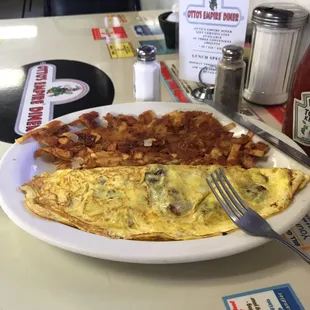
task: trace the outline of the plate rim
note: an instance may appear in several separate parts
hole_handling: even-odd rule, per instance
[[[116,244],[120,244],[124,251],[136,248],[134,245],[149,247],[145,245],[153,244],[153,250],[151,255],[119,255],[104,253],[88,249],[78,244],[72,244],[72,240],[65,242],[60,238],[42,232],[39,228],[30,226],[30,223],[26,223],[19,218],[8,204],[4,198],[1,185],[0,190],[0,202],[3,210],[14,223],[27,232],[40,240],[69,251],[93,257],[116,261],[124,262],[154,264],[180,263],[191,262],[214,259],[229,256],[246,251],[259,246],[269,241],[269,239],[249,236],[239,230],[226,236],[218,236],[194,240],[180,241],[169,241],[161,242],[139,241],[112,239],[84,232],[64,225],[59,223],[53,222],[54,227],[61,225],[63,229],[59,229],[63,232],[68,232],[68,229],[75,230],[74,237],[76,234],[80,241],[86,239],[99,239],[94,243],[102,243],[102,238],[107,245],[112,247]],[[103,114],[109,112],[110,107],[112,111],[116,106],[133,105],[146,106],[145,110],[152,109],[148,106],[169,106],[174,109],[179,109],[188,107],[192,110],[197,109],[208,110],[215,114],[216,119],[220,113],[205,104],[190,103],[190,104],[171,102],[146,102],[140,103],[135,102],[129,103],[116,104],[83,110],[68,114],[56,119],[62,119],[66,117],[77,115],[91,111],[98,111],[101,116],[103,110]],[[207,246],[208,240],[218,238],[219,243],[227,237],[232,235],[247,241],[246,246],[239,246],[226,252],[219,249],[213,249],[213,253],[208,253],[200,247]],[[178,248],[178,244],[183,244],[186,248],[186,243],[196,250],[195,254],[191,253],[179,257],[175,256],[153,256],[158,251],[167,250],[167,247],[174,249]],[[295,142],[280,132],[266,124],[255,119],[248,118],[255,124],[261,127],[269,129],[279,137],[282,138],[299,150],[302,150]],[[0,173],[3,169],[3,167],[13,149],[17,147],[15,142],[9,149],[0,160]],[[305,213],[294,220],[295,224],[299,222],[306,213]],[[39,219],[40,221],[45,222],[49,220]],[[286,211],[274,216],[280,216]],[[287,231],[286,227],[283,232]],[[288,228],[289,230],[294,224]]]

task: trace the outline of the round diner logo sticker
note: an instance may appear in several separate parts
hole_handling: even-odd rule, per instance
[[[85,96],[89,91],[89,85],[82,81],[71,79],[55,79],[57,67],[54,65],[46,63],[42,63],[32,67],[28,72],[27,78],[24,89],[15,126],[15,133],[22,135],[47,122],[53,118],[54,105],[69,103],[77,100]]]
[[[113,84],[109,77],[101,70],[91,65],[82,62],[63,60],[52,60],[28,65],[21,68],[20,74],[16,75],[16,80],[12,80],[12,85],[7,85],[7,87],[0,89],[0,140],[6,142],[14,142],[14,139],[43,124],[54,118],[80,110],[99,106],[112,104],[114,97],[114,89]]]

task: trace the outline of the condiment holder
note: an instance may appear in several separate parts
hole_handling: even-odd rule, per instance
[[[170,12],[166,12],[158,16],[160,26],[164,34],[165,38],[166,45],[168,49],[177,49],[179,44],[178,45],[179,39],[179,24],[180,23],[167,20],[168,16],[174,13],[171,10]]]

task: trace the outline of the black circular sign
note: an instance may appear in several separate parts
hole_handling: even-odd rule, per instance
[[[7,82],[0,84],[0,141],[13,143],[15,139],[29,131],[52,119],[74,112],[85,109],[108,105],[113,103],[115,93],[113,84],[108,75],[96,67],[86,63],[68,60],[49,60],[47,61],[34,63],[25,65],[19,69],[9,69],[8,72],[9,77]]]

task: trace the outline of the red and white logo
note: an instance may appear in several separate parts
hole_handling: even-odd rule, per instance
[[[80,99],[86,95],[89,91],[89,86],[84,82],[73,79],[55,79],[56,73],[56,66],[51,64],[41,63],[41,64],[33,67],[29,70],[25,85],[24,91],[22,97],[15,126],[15,132],[20,135],[23,135],[29,131],[34,129],[42,124],[47,122],[53,119],[53,109],[54,105],[69,103]]]

